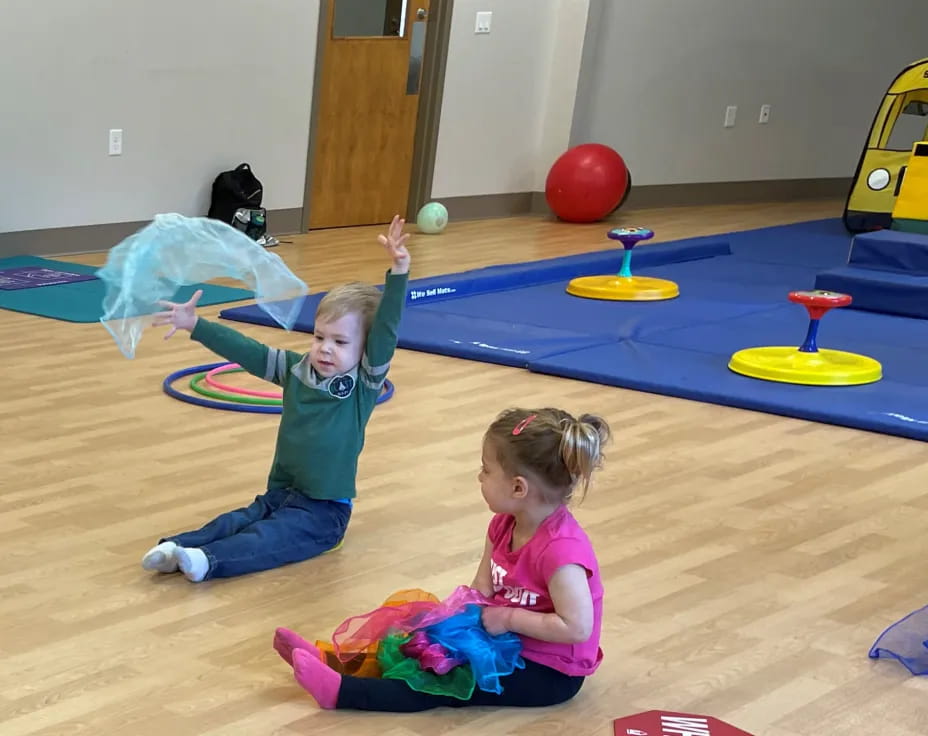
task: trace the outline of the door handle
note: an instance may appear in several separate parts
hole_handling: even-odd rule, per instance
[[[416,15],[417,19],[420,20],[425,20],[427,17],[427,10],[424,8],[418,8]]]
[[[427,23],[424,19],[426,14],[425,8],[418,8],[417,17],[421,19],[416,21],[412,24],[406,87],[406,95],[418,94],[422,70]]]

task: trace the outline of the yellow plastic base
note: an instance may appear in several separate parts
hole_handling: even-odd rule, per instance
[[[671,299],[679,295],[679,288],[676,283],[668,280],[640,276],[622,277],[611,275],[579,277],[571,280],[567,287],[567,292],[575,296],[594,299],[625,301],[651,301]]]
[[[784,347],[777,346],[748,348],[734,353],[730,360],[729,367],[732,371],[757,379],[787,383],[829,386],[858,385],[879,381],[882,377],[882,368],[880,362],[868,357],[838,350],[822,349],[815,353],[801,352],[795,347]]]

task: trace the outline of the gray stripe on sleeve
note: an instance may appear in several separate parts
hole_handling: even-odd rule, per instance
[[[374,377],[384,375],[388,372],[390,365],[390,361],[379,366],[371,366],[366,353],[362,357],[362,367],[366,373]]]
[[[277,374],[280,358],[283,351],[275,348],[268,348],[266,371],[263,379],[270,382],[273,382]]]

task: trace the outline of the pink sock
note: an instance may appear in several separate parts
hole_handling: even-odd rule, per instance
[[[321,661],[323,660],[321,652],[313,645],[302,638],[294,632],[288,629],[280,627],[276,629],[273,644],[274,648],[287,663],[292,667],[293,665],[292,653],[294,649],[300,649],[307,650]]]
[[[322,709],[335,709],[341,683],[341,675],[327,666],[320,660],[304,649],[293,649],[292,654],[295,679],[316,701]]]

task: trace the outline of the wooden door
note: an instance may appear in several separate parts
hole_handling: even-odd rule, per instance
[[[309,227],[313,229],[387,223],[396,214],[406,215],[418,114],[425,35],[429,13],[429,0],[326,0],[321,20],[325,25],[313,136],[307,206]]]

